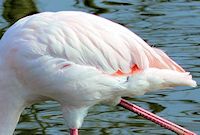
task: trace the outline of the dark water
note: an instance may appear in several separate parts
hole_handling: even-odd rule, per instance
[[[96,14],[110,19],[127,27],[139,35],[150,44],[163,49],[174,59],[193,75],[195,80],[199,83],[200,81],[200,0],[140,0],[59,0],[1,0],[0,7],[1,16],[0,17],[0,34],[2,35],[6,29],[21,17],[39,12],[48,11],[75,10],[80,10]],[[194,131],[200,134],[200,87],[194,88],[183,87],[172,90],[167,90],[154,93],[150,93],[144,96],[136,97],[129,99],[136,104],[151,111],[184,127]],[[99,105],[92,108],[84,122],[83,126],[80,131],[80,135],[154,135],[170,135],[174,133],[156,125],[149,121],[145,120],[138,116],[118,107],[113,107],[101,106]],[[23,113],[18,124],[15,134],[20,135],[42,134],[47,135],[61,135],[68,134],[68,131],[64,125],[59,106],[56,102],[52,101],[38,104],[26,109]]]

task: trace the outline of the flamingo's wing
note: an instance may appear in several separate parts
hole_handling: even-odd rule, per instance
[[[20,35],[20,39],[29,43],[32,43],[33,47],[35,44],[36,53],[47,54],[51,56],[63,58],[76,63],[79,64],[92,66],[104,72],[112,74],[118,71],[122,73],[131,73],[132,67],[137,66],[141,70],[151,67],[160,68],[171,69],[179,71],[184,71],[181,67],[172,60],[162,51],[151,47],[139,37],[135,34],[124,27],[118,24],[103,18],[93,15],[81,12],[69,12],[65,12],[49,13],[43,13],[24,18],[14,25],[15,26],[8,30],[8,32],[11,31],[9,35],[16,36]],[[22,29],[16,31],[13,33],[12,29]]]
[[[57,13],[57,18],[63,21],[63,28],[65,31],[66,40],[67,44],[65,47],[66,55],[68,59],[80,64],[88,64],[104,71],[113,73],[119,70],[125,73],[131,73],[131,68],[137,65],[139,69],[145,69],[151,67],[171,69],[179,71],[184,71],[181,67],[172,60],[162,51],[158,49],[150,47],[149,45],[138,36],[126,28],[118,24],[103,18],[93,15],[85,13],[79,12],[68,12],[66,15],[66,12]]]

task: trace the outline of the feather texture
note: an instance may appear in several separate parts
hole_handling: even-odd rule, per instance
[[[119,70],[120,70],[124,73],[131,73],[131,67],[136,64],[141,70],[151,67],[158,68],[165,68],[179,71],[184,72],[184,71],[181,67],[168,57],[165,53],[158,49],[152,48],[139,37],[126,28],[118,24],[112,22],[106,19],[93,15],[81,12],[72,12],[62,12],[52,13],[48,12],[35,15],[19,20],[18,23],[8,30],[2,40],[6,40],[4,38],[9,38],[21,36],[16,40],[12,42],[14,42],[11,47],[13,47],[13,44],[21,44],[28,45],[31,41],[32,45],[32,53],[40,55],[48,55],[66,59],[82,65],[89,65],[95,67],[100,70],[107,73],[112,74]]]

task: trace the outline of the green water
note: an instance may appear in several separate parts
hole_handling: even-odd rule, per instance
[[[194,78],[199,84],[200,80],[200,0],[115,0],[34,0],[0,0],[0,36],[16,21],[22,17],[39,12],[50,11],[73,10],[79,10],[99,15],[105,17],[121,24],[138,34],[150,44],[164,50],[176,61],[194,76]],[[136,97],[129,99],[132,102],[158,115],[175,122],[180,125],[196,132],[196,133],[200,133],[200,87],[194,88],[182,87],[177,89],[161,91],[154,93],[150,93],[144,96]],[[99,106],[92,107],[80,131],[80,135],[171,135],[175,134],[157,125],[121,108],[117,107]],[[68,130],[65,126],[59,106],[60,105],[53,101],[46,102],[34,105],[24,111],[20,119],[20,121],[15,132],[16,135],[37,135],[41,134],[46,135],[61,135],[68,134]]]

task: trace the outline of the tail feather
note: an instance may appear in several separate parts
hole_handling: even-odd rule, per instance
[[[160,67],[161,67],[174,70],[181,72],[185,72],[185,70],[170,58],[166,55],[166,53],[159,49],[155,48],[153,48],[156,53],[161,57],[161,61],[157,62],[159,65],[157,66]],[[152,67],[158,67],[156,66],[155,65]],[[154,62],[155,60],[154,64],[156,63],[155,59]],[[167,66],[167,67],[164,66],[168,65]]]
[[[136,42],[140,45],[134,45],[132,49],[131,50],[132,54],[134,58],[133,62],[134,61],[135,63],[133,64],[137,64],[138,67],[143,70],[144,69],[151,68],[168,69],[169,69],[181,72],[185,72],[185,70],[170,58],[161,50],[153,47],[150,47],[146,42],[136,35],[135,34],[134,38]]]

